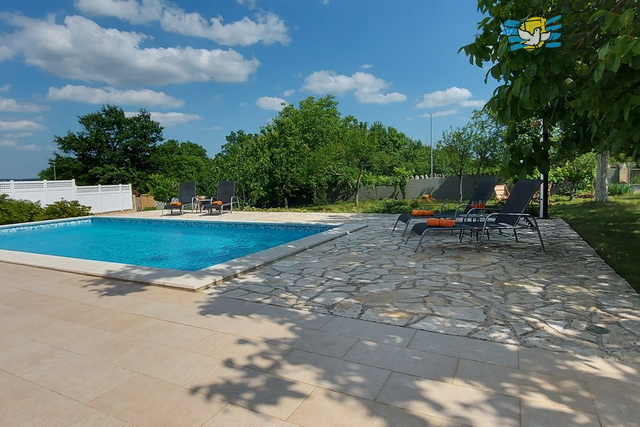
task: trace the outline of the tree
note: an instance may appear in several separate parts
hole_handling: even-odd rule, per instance
[[[637,18],[637,5],[635,0],[536,0],[527,2],[478,0],[478,10],[486,16],[478,25],[479,32],[474,42],[461,48],[470,58],[470,62],[482,67],[486,64],[491,65],[488,74],[503,84],[495,89],[488,105],[504,123],[515,123],[528,119],[543,119],[546,127],[561,126],[566,136],[555,144],[557,149],[568,152],[577,149],[583,153],[595,151],[604,159],[610,154],[626,153],[636,156],[640,131],[635,125],[640,117],[640,95],[638,95],[640,62],[640,22]],[[502,33],[501,24],[510,19],[520,20],[533,16],[552,17],[562,14],[561,46],[556,48],[521,49],[509,52],[509,41]],[[523,175],[532,164],[545,174],[549,172],[549,139],[543,138],[531,144],[529,152],[520,159],[512,159],[511,168]],[[606,187],[597,186],[596,200],[606,200]]]
[[[236,193],[243,203],[266,206],[269,202],[268,197],[269,171],[271,167],[268,156],[266,144],[263,137],[257,134],[248,134],[241,130],[230,134],[226,138],[227,142],[213,160],[212,171],[219,179],[236,181]]]
[[[473,146],[477,144],[477,135],[474,130],[469,124],[461,128],[452,129],[443,132],[442,141],[437,145],[441,152],[445,168],[448,168],[450,173],[459,178],[459,196],[461,202],[463,197],[463,177],[471,164],[473,159]]]
[[[162,175],[171,180],[178,182],[196,182],[198,194],[203,195],[211,195],[215,194],[217,182],[213,182],[211,175],[212,163],[208,156],[205,148],[192,142],[181,142],[171,139],[157,146],[151,158],[154,173]]]
[[[476,178],[482,174],[496,173],[504,155],[505,147],[504,143],[506,131],[506,127],[498,122],[495,113],[486,108],[481,110],[474,110],[471,121],[469,125],[474,131],[475,138],[472,139],[473,164],[474,164]]]
[[[556,166],[550,171],[550,179],[555,185],[566,183],[570,185],[567,192],[571,201],[579,190],[593,189],[596,173],[597,156],[593,153],[587,153],[582,155],[573,156],[562,161],[555,162]]]
[[[148,176],[153,170],[152,156],[158,143],[162,141],[162,127],[150,118],[150,114],[144,110],[140,110],[139,114],[131,117],[126,117],[124,111],[118,107],[106,105],[98,112],[79,117],[79,122],[83,129],[76,133],[69,131],[65,137],[55,136],[54,141],[66,156],[54,156],[57,174],[61,177],[72,176],[81,185],[132,183],[133,189],[145,191]]]
[[[334,153],[340,157],[344,165],[343,170],[347,172],[350,176],[347,178],[353,190],[353,194],[355,201],[355,206],[359,208],[359,191],[362,186],[363,178],[365,171],[370,168],[372,163],[378,152],[378,142],[375,137],[375,134],[368,129],[367,123],[359,122],[354,117],[350,116],[343,120],[343,129],[341,136],[338,140],[338,147],[335,147]],[[336,163],[340,163],[340,159],[336,159]]]

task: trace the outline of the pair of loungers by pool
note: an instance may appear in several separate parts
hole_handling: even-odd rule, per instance
[[[198,200],[196,197],[196,182],[186,182],[180,183],[178,197],[168,204],[164,205],[162,216],[165,210],[169,210],[172,215],[175,209],[183,215],[185,206],[190,206],[192,211],[197,207],[202,213],[207,212],[210,214],[217,210],[220,214],[224,213],[225,209],[232,213],[233,211],[233,204],[238,202],[235,193],[235,181],[220,181],[218,184],[218,189],[216,197],[212,197],[204,200]]]
[[[480,249],[486,236],[488,239],[490,231],[512,230],[516,241],[518,241],[518,231],[526,229],[537,233],[543,251],[545,251],[544,243],[535,217],[524,212],[542,182],[541,180],[521,179],[515,186],[502,208],[497,210],[474,208],[471,202],[461,210],[445,214],[441,213],[427,216],[419,216],[407,214],[400,215],[395,224],[392,233],[399,222],[405,222],[405,233],[411,221],[419,218],[423,220],[414,225],[406,240],[407,244],[413,234],[418,234],[420,238],[415,250],[417,252],[420,247],[425,236],[431,233],[439,231],[457,232],[460,242],[467,232],[472,236],[476,236],[478,243],[478,249]],[[492,192],[495,181],[486,180],[479,183],[471,200],[481,203],[483,199],[485,204]],[[445,223],[441,221],[437,224],[432,220],[436,218],[453,218],[457,221]],[[485,196],[487,187],[491,189],[484,199],[480,196]],[[433,218],[431,221],[425,218]]]

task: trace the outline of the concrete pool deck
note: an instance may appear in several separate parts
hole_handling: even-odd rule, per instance
[[[640,420],[640,365],[638,361],[638,295],[561,221],[544,221],[543,233],[550,252],[540,253],[534,239],[525,237],[520,244],[495,241],[481,252],[444,234],[426,242],[418,254],[397,235],[390,235],[395,215],[271,214],[240,212],[220,217],[197,217],[203,220],[223,220],[311,222],[333,221],[366,224],[367,228],[295,254],[198,294],[0,262],[0,425],[211,426],[353,426],[461,426],[468,425],[533,426],[629,426]]]

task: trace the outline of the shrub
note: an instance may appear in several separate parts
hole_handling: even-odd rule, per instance
[[[91,215],[91,208],[88,206],[82,205],[77,201],[73,201],[61,200],[48,205],[37,215],[36,220],[45,220],[86,216]]]
[[[406,200],[384,199],[383,200],[377,201],[365,210],[366,213],[385,213],[398,214],[407,213],[414,209],[425,209],[425,203],[418,200]]]
[[[614,196],[626,194],[634,192],[634,188],[630,185],[625,183],[612,183],[614,184],[610,184],[608,190],[608,194]]]
[[[149,177],[149,194],[151,194],[155,200],[163,202],[168,202],[174,197],[178,197],[178,182],[174,179],[158,174],[154,174]]]
[[[17,200],[11,199],[5,194],[0,194],[0,225],[28,222],[34,221],[38,215],[42,210],[42,208],[39,203],[35,203],[27,200]]]

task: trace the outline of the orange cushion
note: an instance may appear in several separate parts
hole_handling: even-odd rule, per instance
[[[432,227],[455,227],[456,223],[455,219],[445,219],[433,218],[429,218],[426,222],[427,226]]]
[[[210,204],[214,205],[221,205],[224,203],[221,201],[215,201]]]
[[[412,210],[411,215],[414,216],[432,216],[434,215],[434,211],[432,210]]]
[[[180,206],[183,204],[180,202],[171,202],[170,204],[174,206]]]

